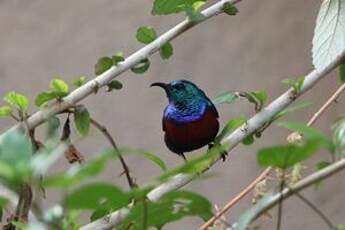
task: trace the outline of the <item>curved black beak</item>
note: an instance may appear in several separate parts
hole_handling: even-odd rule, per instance
[[[168,89],[168,84],[160,82],[156,82],[152,84],[151,83],[150,87],[157,86],[163,88],[167,93]]]

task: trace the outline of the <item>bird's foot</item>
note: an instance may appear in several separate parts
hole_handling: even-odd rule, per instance
[[[224,163],[224,161],[225,161],[228,154],[228,152],[224,150],[220,152],[220,157]],[[208,149],[210,149],[215,146],[215,143],[211,143],[208,145]]]

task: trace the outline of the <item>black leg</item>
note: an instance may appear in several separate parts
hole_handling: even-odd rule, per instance
[[[178,153],[178,155],[182,157],[186,162],[187,160],[185,156],[184,153]]]
[[[229,154],[225,151],[222,151],[221,154],[221,158],[223,162],[226,160],[226,156]],[[214,143],[212,142],[208,144],[208,149],[211,149],[214,145]]]

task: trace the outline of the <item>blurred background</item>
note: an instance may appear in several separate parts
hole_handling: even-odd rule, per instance
[[[196,83],[211,97],[228,90],[266,90],[271,101],[288,88],[282,83],[283,79],[300,77],[312,70],[311,55],[311,46],[314,24],[321,1],[307,0],[272,0],[254,1],[244,0],[237,6],[240,12],[236,17],[220,15],[192,29],[173,41],[174,55],[168,60],[164,61],[156,54],[152,57],[150,70],[141,76],[128,71],[118,78],[124,85],[123,90],[107,93],[103,90],[83,101],[95,119],[106,125],[119,145],[147,150],[158,155],[171,167],[184,163],[181,159],[165,147],[161,125],[162,113],[167,101],[163,91],[148,88],[150,84],[157,81],[167,82],[176,79],[187,79]],[[100,56],[109,56],[121,50],[127,56],[143,46],[134,39],[137,28],[143,25],[153,26],[161,34],[185,18],[184,14],[163,17],[151,15],[152,0],[132,0],[122,1],[100,0],[49,1],[41,0],[27,1],[15,0],[1,0],[0,5],[0,96],[12,90],[28,95],[33,102],[36,93],[46,90],[51,79],[57,77],[69,82],[83,75],[90,79],[94,77],[94,65]],[[230,153],[226,162],[219,163],[208,172],[209,176],[189,184],[184,189],[200,192],[218,206],[222,206],[239,192],[263,170],[256,165],[256,152],[262,147],[276,143],[284,143],[289,132],[280,128],[272,126],[250,147],[239,146]],[[302,192],[336,223],[343,223],[345,199],[344,191],[345,185],[342,172],[322,184],[319,190],[309,189]],[[296,198],[292,198],[283,204],[283,229],[326,229],[324,223],[307,207]],[[312,101],[313,105],[284,119],[292,121],[306,122],[340,84],[335,71],[298,101]],[[132,173],[141,185],[146,184],[160,174],[160,169],[142,157],[125,157]],[[107,141],[94,129],[88,138],[76,144],[87,160],[91,158],[108,146]],[[244,100],[231,105],[218,106],[222,124],[233,117],[241,115],[249,117],[253,115],[253,107]],[[344,113],[344,98],[340,98],[315,125],[326,133],[331,133],[331,124]],[[125,177],[118,177],[122,170],[119,164],[110,163],[107,169],[97,180],[112,182],[127,188]],[[251,206],[252,193],[227,213],[227,221],[231,223],[245,210]],[[187,218],[169,225],[164,229],[196,229],[203,222],[197,218]],[[305,174],[314,170],[315,163],[320,159],[329,159],[327,153],[321,152],[308,162]],[[45,207],[61,200],[61,192],[48,190]],[[275,219],[263,218],[255,223],[262,224],[263,229],[275,229]],[[51,171],[64,171],[70,165],[62,158]],[[14,124],[11,120],[1,119],[0,124],[1,133]],[[198,151],[185,155],[189,158],[203,152]],[[270,211],[274,218],[276,211]],[[31,106],[32,113],[37,109]]]

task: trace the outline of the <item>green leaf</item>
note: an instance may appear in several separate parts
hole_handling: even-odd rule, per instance
[[[117,66],[118,64],[119,63],[125,60],[123,52],[118,52],[113,56],[112,57],[113,65]]]
[[[54,92],[43,92],[39,94],[38,94],[35,99],[35,105],[39,107],[40,107],[44,104],[56,98],[59,98],[58,94],[57,94]]]
[[[56,116],[52,116],[48,118],[46,124],[46,139],[56,138],[57,137],[60,125],[60,121],[58,117]]]
[[[339,148],[345,145],[345,118],[343,118],[336,122],[334,130],[333,141],[334,142],[336,147]]]
[[[153,154],[143,150],[137,149],[133,149],[124,148],[120,149],[121,154],[136,154],[140,156],[142,156],[147,159],[151,161],[161,168],[164,172],[167,168],[165,162],[162,160],[157,156]]]
[[[227,14],[231,16],[236,15],[238,13],[238,9],[234,6],[235,5],[228,2],[226,2],[223,7],[223,11]]]
[[[198,9],[198,5],[200,8],[200,2],[206,2],[206,0],[202,1],[198,0],[155,0],[154,3],[152,11],[153,16],[154,15],[165,15],[174,13],[178,13],[182,11],[184,11],[189,7],[193,7],[193,4],[195,9]]]
[[[339,76],[342,83],[345,83],[345,64],[344,63],[340,65],[339,66]]]
[[[173,48],[170,42],[166,43],[160,48],[159,53],[160,51],[160,57],[161,55],[162,59],[169,59],[173,54]]]
[[[265,167],[272,166],[284,169],[288,168],[292,166],[297,163],[307,159],[310,157],[319,149],[320,145],[319,141],[312,140],[314,141],[308,141],[301,145],[291,145],[293,144],[285,145],[279,145],[262,149],[261,149],[257,155],[257,160],[260,166]]]
[[[301,109],[303,109],[313,104],[309,102],[302,102],[302,103],[295,105],[290,106],[277,114],[275,117],[275,119],[277,119],[281,117],[285,116],[291,113],[293,113]]]
[[[26,96],[19,94],[13,91],[10,91],[4,98],[4,100],[9,104],[16,108],[18,110],[22,112],[24,112],[27,110],[28,106],[28,100]]]
[[[214,105],[226,103],[227,104],[231,104],[235,102],[239,97],[237,92],[232,91],[228,91],[219,95],[212,99],[212,101]]]
[[[0,177],[9,183],[9,187],[18,185],[30,177],[31,173],[30,165],[27,163],[30,161],[32,154],[32,148],[31,141],[22,133],[18,131],[9,131],[11,132],[5,133],[0,144]]]
[[[95,66],[95,74],[96,76],[100,75],[112,67],[113,65],[114,64],[112,59],[108,57],[101,57],[97,62]]]
[[[150,65],[150,63],[149,59],[144,59],[142,60],[141,60],[138,64],[131,68],[132,72],[139,74],[141,74],[147,71]]]
[[[85,84],[86,80],[86,78],[87,77],[83,76],[77,79],[73,80],[72,84],[76,87],[79,87]]]
[[[247,230],[250,223],[255,219],[262,209],[272,202],[272,201],[274,198],[273,194],[267,194],[262,198],[253,206],[242,214],[236,224],[234,224],[234,230]]]
[[[107,83],[108,88],[107,91],[109,92],[113,90],[118,90],[122,89],[123,86],[122,83],[116,80],[112,80],[108,85]]]
[[[313,40],[313,46],[312,50],[313,56],[313,63],[315,67],[318,71],[322,70],[332,62],[338,55],[345,50],[345,32],[344,28],[345,22],[345,0],[326,0],[322,2],[317,19],[316,24]]]
[[[299,93],[301,90],[303,86],[304,80],[305,78],[304,77],[300,77],[300,78],[296,80],[290,79],[284,79],[282,82],[287,85],[293,88],[293,90],[297,93]]]
[[[262,106],[266,101],[267,101],[268,97],[266,92],[264,91],[254,91],[250,93],[256,98],[256,100],[260,102]]]
[[[318,141],[332,152],[334,152],[334,146],[332,140],[327,136],[315,128],[309,127],[304,124],[292,122],[277,122],[276,124],[281,127],[283,127],[297,132],[302,135],[304,139],[310,140],[314,140]]]
[[[100,183],[94,183],[90,184],[84,185],[75,190],[67,195],[64,200],[64,206],[70,209],[96,209],[100,206],[111,208],[115,210],[125,206],[130,202],[130,197],[119,188],[115,186],[110,184]]]
[[[69,92],[69,88],[68,86],[63,80],[59,79],[53,79],[50,83],[50,88],[61,97],[62,97],[66,96]]]
[[[210,167],[211,163],[220,158],[221,154],[229,148],[229,146],[227,145],[221,145],[217,143],[207,152],[207,154],[190,159],[184,164],[180,166],[173,169],[169,170],[161,175],[158,180],[164,181],[169,178],[180,173],[188,174],[192,174],[193,175],[198,174],[204,171]]]
[[[325,168],[331,164],[330,162],[325,161],[321,161],[319,162],[318,162],[316,166],[317,170],[321,170]]]
[[[185,10],[188,17],[192,22],[198,22],[203,21],[206,17],[200,12],[194,9],[193,6],[188,6],[184,8],[186,9]]]
[[[0,118],[7,117],[11,115],[12,113],[12,108],[8,106],[4,106],[0,107]]]
[[[43,186],[48,187],[70,187],[77,184],[82,182],[85,180],[95,176],[102,172],[105,167],[107,162],[111,159],[115,157],[114,151],[105,151],[104,153],[98,154],[96,158],[87,161],[82,165],[77,164],[73,166],[65,172],[61,174],[56,174],[52,176],[48,176],[44,177],[43,182]],[[1,172],[1,166],[0,169]]]
[[[202,6],[205,5],[206,1],[205,3],[205,0],[204,1],[200,0],[195,2],[192,4],[192,7],[195,12],[196,11],[200,11]]]
[[[173,222],[188,216],[197,216],[201,217],[205,221],[213,216],[212,211],[212,206],[210,202],[204,197],[198,194],[192,192],[184,191],[175,191],[169,193],[165,195],[157,202],[153,202],[147,201],[138,203],[132,208],[130,213],[128,217],[124,220],[120,226],[120,229],[127,229],[129,225],[132,230],[142,229],[142,225],[144,221],[144,215],[143,210],[146,209],[147,218],[146,222],[148,227],[155,227],[160,230],[165,224]]]
[[[244,139],[243,139],[242,143],[245,145],[252,145],[254,143],[255,139],[254,140],[254,135],[250,135],[248,136]]]
[[[136,37],[139,42],[146,44],[148,44],[155,40],[157,36],[155,31],[154,28],[147,26],[142,26],[137,30]]]
[[[340,224],[336,226],[336,230],[345,230],[345,225],[341,224]]]
[[[79,106],[75,108],[74,117],[74,121],[77,129],[82,136],[86,136],[88,134],[90,127],[90,115],[86,107],[82,106]]]

